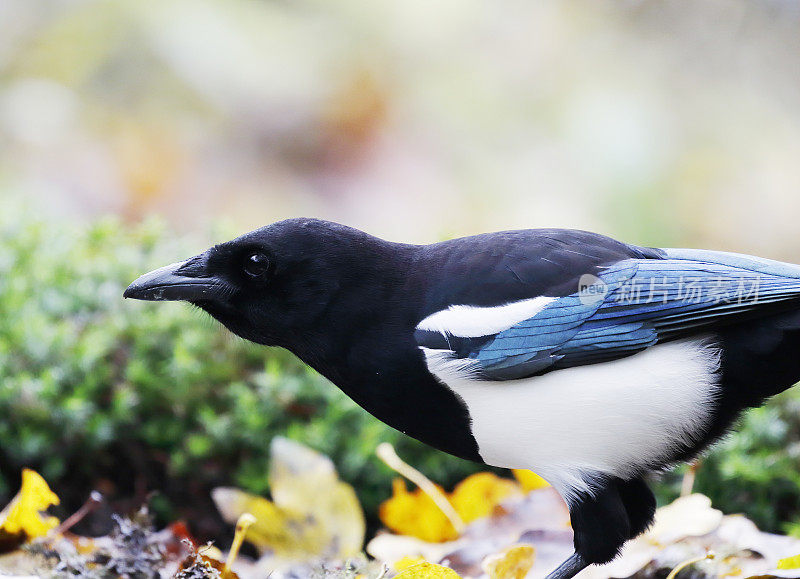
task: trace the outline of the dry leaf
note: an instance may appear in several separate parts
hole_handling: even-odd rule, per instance
[[[450,521],[428,495],[419,488],[410,493],[402,479],[396,479],[393,483],[393,496],[380,506],[379,517],[388,528],[399,534],[416,537],[429,542],[444,542],[456,539],[459,535]],[[450,495],[445,495],[463,521],[467,523],[491,515],[499,504],[510,497],[521,495],[520,488],[516,482],[496,476],[492,473],[476,473],[468,477],[458,484]]]
[[[459,575],[450,568],[428,562],[424,562],[407,568],[396,575],[394,579],[461,579]]]
[[[249,511],[257,520],[247,531],[246,539],[263,551],[270,551],[283,560],[305,561],[319,558],[344,559],[360,554],[364,538],[365,524],[362,510],[352,487],[340,481],[330,459],[297,443],[281,438],[275,438],[271,446],[272,456],[270,479],[274,502],[235,488],[215,488],[212,496],[224,519],[233,525],[241,514]]]
[[[22,484],[19,492],[3,510],[0,514],[0,542],[12,546],[45,535],[60,523],[57,518],[49,516],[42,516],[42,512],[52,505],[56,505],[60,503],[58,496],[52,492],[44,479],[36,472],[30,469],[24,469],[22,473]]]
[[[340,481],[332,460],[296,442],[277,436],[271,443],[271,466],[269,477],[271,492],[274,502],[283,509],[312,517],[316,522],[326,541],[335,540],[336,546],[334,558],[352,557],[361,553],[365,536],[365,521],[360,503],[352,486]]]
[[[471,475],[458,484],[449,498],[451,503],[464,522],[468,523],[490,515],[501,502],[515,495],[520,495],[520,487],[516,482],[498,477],[492,473],[485,472]]]
[[[405,556],[400,559],[392,563],[392,568],[396,571],[401,571],[407,568],[426,562],[424,557],[418,556]]]
[[[671,543],[683,537],[704,535],[718,528],[723,518],[722,512],[711,507],[711,499],[701,494],[693,494],[684,497],[680,497],[668,505],[658,509],[654,524],[646,534],[648,539],[661,544]]]
[[[523,491],[528,492],[539,489],[549,487],[550,485],[547,481],[532,471],[523,469],[512,469],[512,473],[519,483]]]
[[[777,564],[777,569],[781,570],[785,570],[800,569],[800,555],[796,555],[791,557],[780,559]]]
[[[379,516],[382,522],[390,529],[398,534],[416,537],[428,542],[443,542],[456,539],[458,534],[450,521],[427,494],[418,488],[411,492],[407,490],[404,480],[398,478],[393,481],[393,496],[379,506]]]
[[[800,569],[774,570],[780,559],[800,550],[800,541],[790,537],[775,535],[758,530],[753,522],[740,515],[723,516],[710,507],[710,500],[700,494],[678,499],[673,503],[659,509],[656,514],[656,523],[652,530],[627,544],[619,557],[607,565],[588,569],[582,573],[588,578],[629,577],[647,567],[649,573],[666,572],[685,560],[704,556],[710,550],[718,556],[712,561],[704,561],[694,566],[707,575],[715,576],[768,577],[800,577]]]
[[[449,543],[431,543],[409,536],[381,533],[367,544],[367,552],[377,559],[388,562],[397,561],[405,557],[422,557],[426,560],[436,562],[447,561],[447,565],[463,576],[477,577],[482,575],[482,564],[486,558],[511,545],[518,543],[527,543],[535,546],[537,553],[533,573],[541,572],[542,576],[563,561],[573,550],[572,533],[568,525],[569,517],[566,505],[553,488],[546,488],[522,496],[517,500],[509,500],[504,503],[504,509],[495,511],[490,517],[481,518],[469,524],[460,538]]]
[[[483,568],[490,579],[524,579],[534,564],[535,556],[535,550],[531,545],[523,544],[519,544],[510,547],[501,552],[486,558],[483,564]]]

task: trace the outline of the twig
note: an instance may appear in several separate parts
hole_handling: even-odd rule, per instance
[[[415,484],[432,499],[436,505],[450,521],[458,534],[462,534],[466,526],[463,520],[446,497],[436,486],[433,482],[420,472],[402,460],[390,443],[380,443],[375,451],[378,457],[391,468]]]
[[[714,559],[716,555],[712,552],[708,552],[703,556],[690,559],[685,561],[681,563],[672,570],[669,574],[666,579],[675,579],[679,572],[685,568],[689,566],[704,560],[709,559]]]
[[[698,459],[690,463],[686,472],[683,477],[681,487],[680,496],[687,496],[693,493],[692,492],[697,472],[701,463],[700,459]]]
[[[87,515],[93,511],[103,502],[104,498],[102,494],[98,491],[95,490],[90,493],[89,497],[83,505],[79,509],[51,531],[52,534],[57,535],[62,534],[78,523]]]
[[[247,529],[256,522],[256,517],[249,513],[243,513],[236,522],[235,533],[230,550],[223,569],[222,574],[223,579],[228,579],[231,574],[231,568],[233,563],[238,555],[240,549],[245,537]]]

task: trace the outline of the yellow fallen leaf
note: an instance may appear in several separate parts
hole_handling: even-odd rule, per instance
[[[492,473],[484,472],[471,475],[458,484],[450,496],[450,501],[455,509],[464,521],[468,523],[480,518],[491,515],[497,505],[509,497],[520,493],[520,489],[516,482],[499,477]]]
[[[396,479],[393,483],[393,496],[382,504],[379,509],[379,517],[386,527],[399,534],[416,537],[429,542],[444,542],[456,539],[459,534],[448,517],[440,509],[429,495],[418,488],[412,492],[408,491],[403,479]],[[496,507],[504,500],[520,492],[520,486],[515,482],[486,472],[471,475],[458,484],[452,493],[445,496],[461,519],[466,523],[491,515]],[[435,486],[441,491],[441,487]]]
[[[214,489],[212,496],[218,509],[225,520],[232,524],[244,513],[249,512],[257,519],[247,530],[245,539],[263,551],[270,551],[279,558],[297,561],[304,561],[318,558],[345,559],[355,556],[361,552],[365,531],[363,512],[352,487],[340,481],[331,461],[326,457],[288,439],[275,438],[271,446],[272,459],[269,478],[274,501],[234,488],[222,487]]]
[[[419,489],[409,493],[403,480],[398,478],[393,481],[393,496],[379,506],[379,516],[382,522],[391,530],[400,534],[416,537],[429,542],[442,542],[456,539],[458,534],[450,521],[436,505],[434,501],[425,493]]]
[[[396,575],[394,579],[461,579],[459,575],[450,568],[428,562],[424,562],[407,568]]]
[[[446,495],[440,488],[423,474],[401,459],[390,443],[380,443],[376,449],[376,454],[388,466],[415,484],[423,492],[429,496],[436,505],[449,520],[459,535],[464,531],[465,523],[456,511]]]
[[[547,481],[532,471],[524,469],[512,469],[513,474],[522,487],[523,491],[527,492],[551,486]]]
[[[654,523],[644,536],[648,539],[658,544],[664,545],[672,543],[684,537],[704,535],[713,531],[718,528],[723,518],[722,512],[711,507],[711,499],[703,495],[695,493],[691,495],[680,497],[668,505],[662,507],[657,510]]]
[[[800,555],[796,555],[791,557],[780,559],[777,564],[777,569],[782,570],[787,570],[800,569]]]
[[[232,487],[220,487],[212,490],[212,497],[223,518],[233,525],[240,515],[248,511],[257,519],[257,523],[250,527],[246,534],[246,539],[257,546],[268,545],[274,550],[280,552],[289,551],[299,537],[295,537],[288,525],[292,517],[269,500]]]
[[[535,549],[530,545],[522,544],[512,546],[497,554],[489,556],[484,561],[482,567],[490,579],[524,579],[534,564],[535,556]]]
[[[405,556],[400,559],[394,562],[392,566],[395,571],[401,571],[412,566],[420,564],[426,562],[424,558],[419,556],[414,557],[410,556]]]
[[[286,511],[300,513],[305,517],[311,517],[320,531],[324,541],[328,544],[326,555],[330,557],[347,558],[356,556],[362,552],[366,530],[363,511],[353,487],[340,480],[332,461],[323,455],[298,443],[282,437],[276,437],[271,444],[272,461],[269,475],[270,489],[274,502]],[[335,545],[330,545],[330,541],[335,541]]]
[[[23,469],[22,474],[22,484],[19,492],[3,510],[0,514],[0,535],[4,535],[8,538],[18,536],[23,541],[28,540],[45,535],[59,524],[59,519],[49,516],[42,516],[42,512],[52,505],[56,505],[60,503],[58,496],[52,492],[44,479],[36,472],[30,469]]]

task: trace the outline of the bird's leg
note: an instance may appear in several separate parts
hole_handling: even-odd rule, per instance
[[[592,494],[584,492],[573,494],[568,503],[574,535],[575,552],[563,563],[546,578],[548,579],[570,579],[591,564],[602,564],[611,561],[619,552],[622,546],[632,535],[632,525],[619,483],[619,479],[608,477],[598,477],[593,480],[594,486]],[[636,501],[631,501],[631,510],[637,510]],[[637,527],[636,534],[642,530]],[[638,497],[636,493],[631,494]]]
[[[591,563],[586,562],[579,553],[575,552],[556,569],[554,571],[547,575],[545,579],[571,579]]]
[[[652,492],[642,478],[634,478],[627,480],[616,479],[615,484],[627,513],[630,524],[630,539],[634,538],[649,528],[653,524],[656,507],[656,500]]]

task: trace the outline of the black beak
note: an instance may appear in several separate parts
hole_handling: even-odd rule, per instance
[[[228,284],[207,272],[205,255],[200,255],[185,261],[172,264],[155,270],[143,275],[137,279],[125,290],[123,297],[143,300],[158,301],[200,301],[212,299],[227,293]]]

